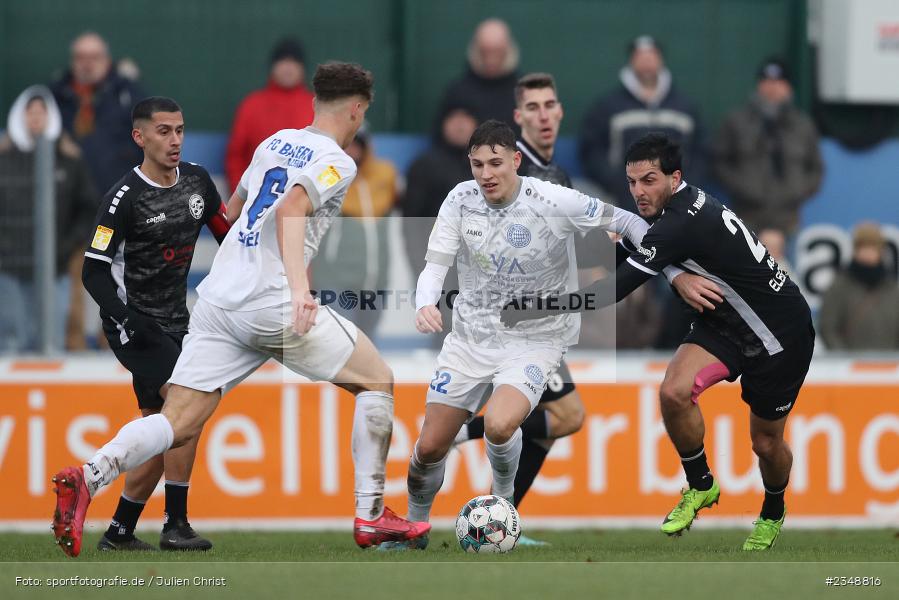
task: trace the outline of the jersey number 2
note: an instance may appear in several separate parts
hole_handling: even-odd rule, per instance
[[[731,234],[736,234],[738,228],[741,230],[748,245],[755,259],[759,263],[763,261],[767,251],[764,245],[755,239],[753,235],[746,227],[740,219],[732,212],[725,210],[722,213],[722,218],[727,228]]]
[[[274,167],[266,172],[258,194],[248,210],[247,217],[247,229],[251,230],[256,222],[274,203],[278,198],[280,194],[284,193],[288,177],[286,168],[281,167]]]

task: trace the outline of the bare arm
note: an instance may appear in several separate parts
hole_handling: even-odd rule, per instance
[[[294,331],[300,335],[307,333],[314,324],[318,306],[310,292],[304,257],[305,235],[307,216],[311,215],[313,207],[305,189],[300,185],[294,185],[276,210],[278,242],[290,290],[293,309],[293,317]],[[231,209],[231,202],[229,202],[229,214]]]
[[[227,203],[226,212],[226,218],[230,224],[234,224],[239,217],[243,208],[246,198],[241,195],[241,192],[246,193],[239,185]]]

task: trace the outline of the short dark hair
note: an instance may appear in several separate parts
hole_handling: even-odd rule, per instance
[[[360,96],[370,102],[372,98],[373,77],[372,73],[356,63],[336,62],[328,62],[317,67],[312,83],[315,96],[320,102],[329,102],[353,96]]]
[[[516,136],[511,126],[504,122],[492,119],[486,121],[478,126],[473,133],[469,141],[468,148],[469,154],[474,148],[486,145],[490,146],[491,150],[495,151],[495,147],[498,146],[514,150],[516,147]]]
[[[152,96],[140,100],[134,107],[132,111],[132,123],[135,124],[140,120],[151,120],[154,113],[161,112],[182,112],[181,108],[176,101],[168,97],[156,96]]]
[[[682,159],[680,146],[663,133],[650,133],[637,140],[627,150],[625,157],[625,164],[631,164],[646,161],[651,163],[657,161],[661,170],[665,175],[669,175],[678,170],[682,170]]]
[[[525,90],[550,88],[554,91],[557,90],[554,78],[551,74],[539,72],[537,73],[530,73],[525,75],[518,80],[514,89],[516,105],[521,104]]]

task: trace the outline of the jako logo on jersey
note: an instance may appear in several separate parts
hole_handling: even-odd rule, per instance
[[[157,224],[161,222],[166,220],[166,216],[165,213],[160,213],[160,214],[154,217],[146,219],[146,223],[149,224]]]
[[[492,263],[495,267],[497,274],[506,264],[506,256],[491,254],[490,257]],[[513,258],[509,264],[506,273],[511,275],[516,270],[523,275],[526,273],[516,258]]]
[[[509,244],[516,248],[523,248],[529,245],[531,238],[531,233],[525,226],[518,224],[512,224],[507,232],[507,240]]]
[[[470,228],[466,230],[465,235],[476,237],[481,237],[483,236],[483,232],[478,230],[475,230]]]
[[[205,203],[201,195],[194,194],[190,196],[188,202],[189,208],[192,215],[196,220],[200,220],[202,218],[205,206]]]
[[[525,367],[524,372],[528,379],[536,385],[542,385],[544,380],[544,376],[541,369],[537,365],[533,364],[530,364]]]
[[[595,217],[596,212],[598,208],[598,201],[593,198],[588,198],[588,202],[587,206],[585,210],[585,215],[590,218]]]
[[[637,245],[637,250],[640,254],[646,257],[644,262],[647,263],[651,262],[655,257],[657,252],[656,247],[652,246],[650,250],[648,250],[641,245]]]

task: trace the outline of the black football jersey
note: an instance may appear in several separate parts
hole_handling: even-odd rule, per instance
[[[125,304],[153,317],[166,332],[182,332],[188,329],[189,314],[186,304],[187,278],[196,242],[202,227],[216,217],[221,209],[221,199],[208,173],[201,166],[181,161],[176,182],[172,187],[162,187],[150,180],[136,167],[111,188],[101,203],[85,258],[110,262],[119,297]]]
[[[566,187],[572,188],[572,184],[568,173],[560,166],[553,162],[544,160],[539,153],[523,140],[517,140],[517,149],[522,153],[522,160],[517,173],[522,176],[528,176]]]
[[[810,310],[798,287],[770,255],[751,230],[729,209],[699,188],[684,184],[673,196],[669,204],[651,226],[641,244],[627,260],[630,265],[650,275],[658,274],[667,266],[673,264],[714,281],[722,290],[725,301],[714,310],[705,310],[697,317],[739,346],[745,356],[751,357],[766,352],[771,356],[783,350],[783,341],[795,333],[807,331]]]

